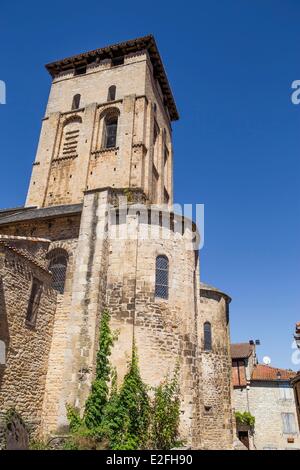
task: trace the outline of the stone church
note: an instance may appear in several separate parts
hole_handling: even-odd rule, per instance
[[[200,283],[198,232],[193,221],[173,212],[173,167],[172,124],[179,116],[162,61],[154,38],[150,35],[59,60],[46,66],[52,82],[25,206],[0,211],[0,339],[4,359],[0,365],[0,440],[5,438],[5,413],[12,408],[16,409],[33,437],[46,439],[67,432],[66,402],[83,410],[93,378],[98,341],[99,321],[104,308],[111,313],[111,328],[119,332],[111,358],[121,380],[125,373],[134,338],[142,376],[147,385],[156,386],[172,371],[179,360],[181,403],[180,435],[186,446],[196,449],[232,449],[234,439],[229,328],[229,296],[213,287]]]

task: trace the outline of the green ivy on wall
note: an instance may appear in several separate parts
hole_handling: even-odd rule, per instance
[[[178,432],[180,416],[180,405],[178,379],[180,369],[177,365],[173,378],[166,378],[154,391],[154,397],[151,401],[148,387],[142,380],[139,368],[137,350],[134,343],[127,372],[119,389],[117,385],[117,375],[116,370],[111,368],[109,359],[116,336],[111,332],[109,324],[110,317],[108,311],[104,311],[100,322],[99,345],[97,356],[96,375],[92,385],[90,394],[86,402],[84,413],[82,419],[77,409],[67,404],[67,414],[71,436],[66,444],[65,449],[97,449],[130,450],[151,448],[152,449],[169,449],[180,444],[178,437]]]

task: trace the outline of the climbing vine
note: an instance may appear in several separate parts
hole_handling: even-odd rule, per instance
[[[154,391],[154,399],[150,399],[148,388],[141,378],[136,347],[133,345],[131,358],[128,365],[128,369],[122,384],[118,390],[116,370],[111,367],[109,360],[111,349],[116,337],[110,330],[109,322],[110,318],[109,314],[106,310],[102,316],[100,324],[99,341],[99,349],[97,355],[96,375],[92,385],[90,394],[86,402],[83,418],[74,407],[67,405],[67,414],[71,436],[65,446],[66,449],[95,449],[130,450],[150,448],[161,449],[168,449],[178,444],[178,431],[180,412],[178,377],[179,371],[178,366],[172,379],[166,378]]]
[[[109,356],[111,355],[111,348],[114,341],[114,337],[110,330],[109,321],[110,317],[108,311],[105,310],[102,315],[100,324],[99,345],[96,362],[96,376],[94,381],[92,384],[91,392],[85,406],[84,421],[87,427],[91,429],[98,427],[102,420],[105,406],[108,400],[110,375],[111,371],[109,360]]]
[[[109,406],[107,406],[104,421],[104,427],[107,431],[109,438],[111,449],[116,450],[129,450],[146,448],[148,441],[148,436],[150,421],[150,402],[147,391],[147,387],[142,380],[140,374],[136,349],[134,345],[130,363],[122,385],[119,392],[115,389],[111,397]]]
[[[166,450],[181,444],[179,440],[178,431],[180,416],[180,408],[179,385],[178,377],[179,373],[179,366],[176,367],[173,378],[170,379],[166,378],[155,390],[154,401],[152,407],[151,440],[153,449],[161,449]]]

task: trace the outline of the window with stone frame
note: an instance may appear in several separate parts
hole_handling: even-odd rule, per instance
[[[52,288],[56,290],[59,294],[63,294],[65,289],[66,274],[67,270],[68,260],[67,254],[62,251],[58,250],[53,252],[52,257],[50,252],[50,262],[49,269],[52,274]]]
[[[169,261],[166,255],[159,255],[156,259],[156,267],[155,290],[155,297],[164,299],[168,299],[169,293]]]
[[[74,110],[79,109],[80,106],[81,96],[80,94],[75,94],[77,95],[74,95],[72,102],[72,108],[70,109]]]
[[[26,315],[26,323],[30,324],[31,325],[35,325],[39,308],[43,285],[41,281],[35,278],[33,278],[30,296]]]
[[[103,149],[107,149],[116,147],[117,141],[118,116],[117,114],[110,114],[105,117],[104,124]]]
[[[116,98],[116,87],[115,85],[111,85],[108,90],[108,94],[107,101],[114,101]]]
[[[209,322],[205,322],[204,325],[204,351],[211,351],[212,349],[212,332],[211,325]]]

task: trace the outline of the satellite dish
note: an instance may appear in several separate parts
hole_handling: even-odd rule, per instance
[[[271,362],[271,358],[269,356],[265,356],[264,358],[263,356],[263,362],[265,365],[269,365]]]

